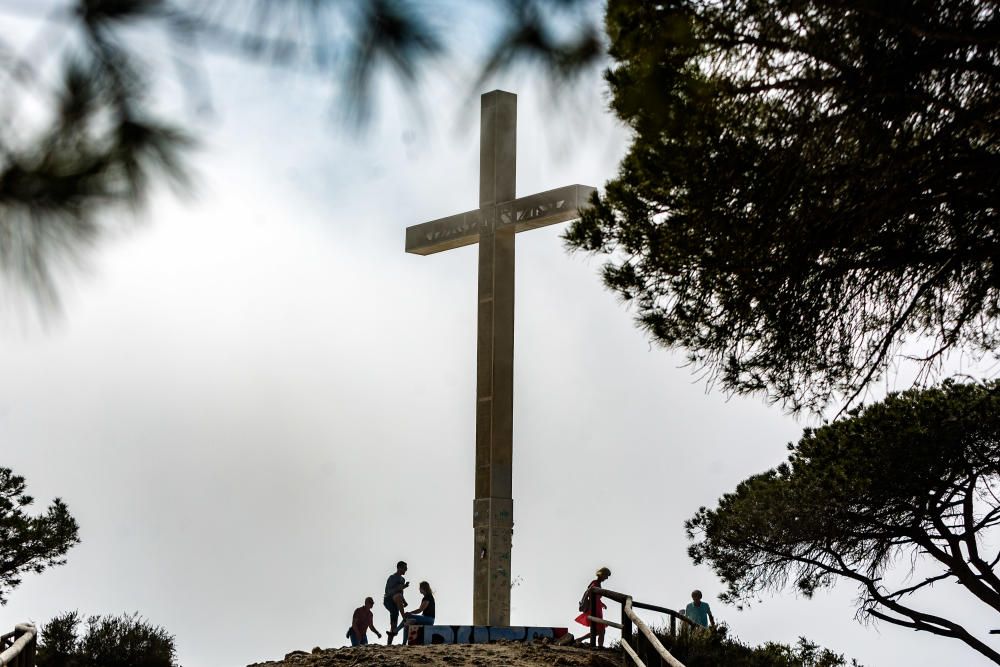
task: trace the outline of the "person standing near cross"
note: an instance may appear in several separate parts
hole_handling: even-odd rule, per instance
[[[370,628],[380,639],[382,637],[381,633],[375,628],[372,610],[374,606],[374,598],[368,597],[364,600],[364,605],[355,610],[352,619],[352,624],[347,634],[347,638],[351,641],[351,646],[368,645],[367,632]]]
[[[383,604],[390,615],[390,627],[387,631],[387,644],[391,645],[393,640],[399,629],[398,620],[400,615],[404,613],[406,604],[403,594],[404,589],[408,587],[409,583],[405,581],[404,576],[408,568],[406,561],[398,561],[395,573],[389,576],[386,583]]]
[[[580,185],[572,185],[521,198],[515,198],[517,95],[498,90],[481,95],[480,185],[478,209],[409,227],[406,231],[406,252],[427,255],[475,243],[479,244],[475,499],[473,508],[474,554],[473,616],[475,625],[510,626],[510,569],[513,522],[512,474],[514,283],[515,233],[577,218],[596,188]]]

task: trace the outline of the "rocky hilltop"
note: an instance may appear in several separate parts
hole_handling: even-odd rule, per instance
[[[568,667],[620,667],[621,657],[617,651],[559,646],[544,642],[500,642],[485,644],[458,644],[415,646],[393,646],[375,645],[329,649],[315,649],[310,653],[303,651],[293,651],[280,661],[256,663],[247,667],[346,667],[350,666],[399,667],[549,667],[554,665]]]

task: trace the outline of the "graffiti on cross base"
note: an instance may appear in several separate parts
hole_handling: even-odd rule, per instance
[[[522,626],[506,627],[480,626],[456,626],[444,625],[422,626],[415,625],[410,627],[408,638],[409,644],[457,644],[486,643],[499,640],[514,641],[526,641],[545,638],[555,640],[568,633],[568,628],[544,627],[526,627]]]

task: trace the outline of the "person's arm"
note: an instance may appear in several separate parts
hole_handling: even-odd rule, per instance
[[[425,611],[429,603],[428,599],[424,598],[421,603],[420,607],[414,611],[410,612],[406,612],[406,615],[409,616],[421,614]]]
[[[369,629],[371,630],[380,638],[382,637],[381,633],[375,627],[373,619],[372,619],[369,624]]]
[[[398,594],[401,594],[405,588],[409,585],[409,582],[403,581],[403,582],[393,587],[388,590],[387,595],[391,598]]]
[[[716,626],[715,620],[710,608],[707,611],[709,620],[710,622],[710,626],[714,629]]]

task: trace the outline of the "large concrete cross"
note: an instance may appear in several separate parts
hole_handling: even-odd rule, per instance
[[[513,526],[512,467],[513,373],[515,233],[577,218],[595,188],[577,184],[521,198],[515,198],[516,130],[516,94],[498,90],[481,95],[481,116],[479,209],[409,227],[406,231],[406,252],[426,255],[479,242],[475,501],[473,509],[474,543],[474,625],[510,626],[510,569],[511,539]]]

